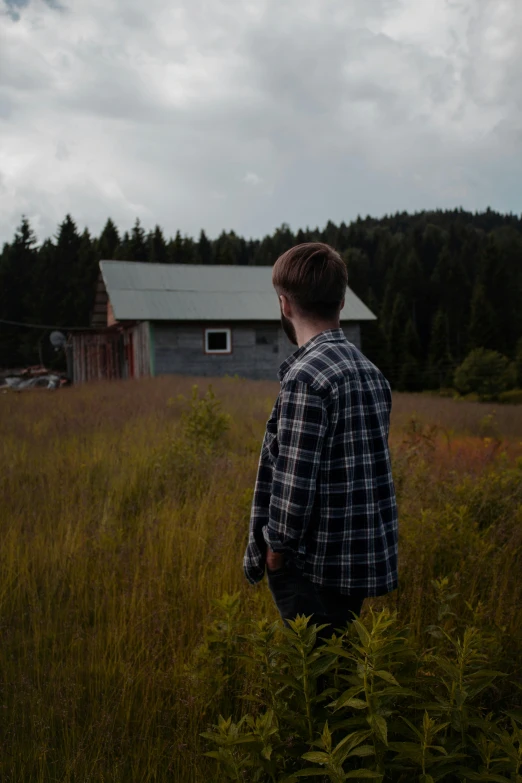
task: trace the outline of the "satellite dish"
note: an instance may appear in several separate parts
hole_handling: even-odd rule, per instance
[[[65,348],[66,342],[67,342],[66,338],[64,334],[58,331],[53,331],[50,335],[50,341],[55,350],[58,351]]]

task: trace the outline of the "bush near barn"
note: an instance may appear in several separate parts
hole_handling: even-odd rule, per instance
[[[519,407],[477,404],[421,395],[395,395],[391,441],[401,520],[400,592],[367,602],[362,617],[345,633],[314,647],[316,630],[301,619],[285,632],[280,625],[265,584],[255,589],[244,583],[241,564],[260,442],[277,385],[225,379],[195,389],[191,379],[161,379],[43,392],[0,395],[3,437],[0,442],[0,621],[3,635],[0,650],[0,779],[8,781],[280,781],[314,777],[328,780],[519,781],[522,773],[522,661],[522,420]]]

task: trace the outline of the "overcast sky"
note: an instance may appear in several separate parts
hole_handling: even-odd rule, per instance
[[[40,239],[55,233],[57,225],[69,211],[80,225],[97,233],[110,215],[122,229],[129,228],[138,215],[147,229],[158,222],[169,236],[179,230],[194,236],[202,228],[215,237],[223,228],[258,237],[285,222],[296,228],[398,211],[460,206],[522,212],[522,0],[0,0],[0,240],[10,239],[24,212],[30,218]]]

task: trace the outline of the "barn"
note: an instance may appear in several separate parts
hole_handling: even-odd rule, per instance
[[[237,375],[254,379],[274,379],[281,363],[294,349],[281,328],[279,304],[271,282],[272,267],[158,264],[118,261],[101,261],[91,329],[73,334],[71,340],[73,351],[73,382],[78,383],[94,380],[147,377],[172,373],[199,376]],[[361,323],[376,317],[352,291],[348,289],[342,319],[347,339],[359,346],[361,341]]]

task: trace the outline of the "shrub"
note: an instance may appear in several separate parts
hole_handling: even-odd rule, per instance
[[[205,754],[218,764],[220,780],[294,782],[309,776],[337,782],[366,779],[397,781],[477,780],[516,781],[522,769],[522,717],[516,710],[506,714],[491,709],[491,693],[495,683],[505,676],[490,665],[497,652],[495,639],[473,627],[452,628],[450,605],[455,596],[445,592],[446,602],[439,608],[439,625],[427,629],[432,642],[424,648],[390,611],[371,612],[366,623],[357,617],[350,628],[328,639],[320,639],[323,626],[309,625],[307,618],[298,617],[287,627],[253,623],[239,658],[246,663],[243,698],[254,705],[250,712],[218,718],[217,724],[203,734],[211,749]],[[229,625],[223,622],[223,637],[229,636]]]
[[[182,413],[182,425],[183,431],[188,440],[204,451],[211,452],[217,447],[230,427],[230,416],[221,410],[221,403],[216,396],[210,384],[207,391],[201,398],[198,386],[194,385],[192,389],[192,395],[189,405],[189,409]],[[182,395],[179,399],[184,402]]]
[[[522,405],[522,389],[514,389],[509,391],[503,392],[499,395],[499,402],[504,404],[517,405]]]
[[[504,392],[515,385],[514,368],[508,358],[497,352],[480,348],[472,351],[455,371],[454,384],[458,391],[463,394],[476,393],[481,401],[486,400],[496,399],[500,393]]]
[[[456,395],[455,390],[452,388],[442,388],[438,390],[438,396],[444,398],[453,399]]]

